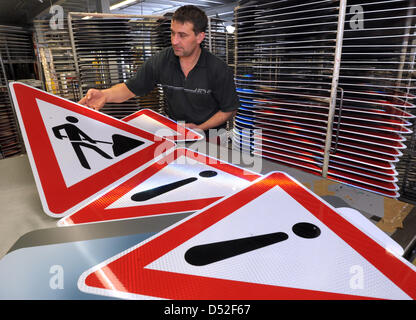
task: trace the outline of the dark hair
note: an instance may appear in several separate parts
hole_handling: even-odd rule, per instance
[[[205,32],[208,24],[208,19],[204,11],[195,6],[191,5],[186,5],[177,9],[172,16],[172,20],[174,20],[182,23],[189,22],[193,23],[193,30],[196,35],[201,32]]]

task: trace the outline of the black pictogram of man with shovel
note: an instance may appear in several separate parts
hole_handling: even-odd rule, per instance
[[[112,134],[112,142],[96,140],[91,138],[74,124],[79,122],[78,118],[71,116],[67,116],[66,119],[69,122],[52,128],[55,137],[61,140],[65,137],[69,139],[76,154],[82,166],[87,169],[91,169],[91,168],[83,152],[81,147],[84,147],[92,149],[106,159],[112,159],[114,158],[96,146],[97,143],[111,144],[113,151],[115,157],[127,152],[143,144],[145,142],[138,140],[118,134]],[[65,130],[66,136],[61,134],[61,130]]]

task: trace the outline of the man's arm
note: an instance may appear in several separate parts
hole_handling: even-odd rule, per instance
[[[60,126],[56,126],[52,128],[52,132],[53,131],[55,137],[61,140],[63,139],[63,137],[61,133],[60,134],[60,130],[61,130],[65,128],[65,125],[58,125]]]
[[[135,94],[129,90],[125,83],[117,84],[110,88],[102,90],[92,89],[88,90],[87,94],[81,99],[78,103],[97,110],[101,109],[105,104],[111,102],[120,103],[125,101],[135,96]]]
[[[80,130],[79,129],[78,133],[80,137],[89,142],[95,144],[98,142],[94,140],[82,131]]]
[[[233,111],[227,112],[219,111],[216,113],[210,118],[206,121],[199,125],[197,125],[193,123],[186,123],[185,126],[191,129],[195,129],[206,130],[217,127],[225,122],[235,115],[237,111]]]

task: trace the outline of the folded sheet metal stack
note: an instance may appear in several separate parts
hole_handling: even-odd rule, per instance
[[[338,7],[336,3],[325,1],[315,3],[296,1],[273,1],[242,6],[236,9],[237,29],[237,73],[236,82],[239,89],[242,106],[235,120],[234,141],[244,149],[252,151],[264,157],[320,174],[323,161],[323,150],[325,142],[326,124],[327,115],[323,115],[316,124],[311,118],[319,107],[328,113],[337,31]],[[239,67],[243,60],[243,67]]]
[[[321,175],[324,164],[324,150],[326,139],[331,139],[327,178],[390,197],[398,197],[398,173],[395,167],[403,153],[405,137],[411,133],[414,81],[411,76],[414,62],[414,34],[415,18],[413,1],[347,1],[343,34],[342,53],[340,61],[338,87],[333,88],[337,36],[340,1],[282,1],[252,3],[248,6],[241,5],[236,9],[238,60],[248,61],[252,72],[238,71],[236,79],[240,92],[242,107],[235,120],[234,146],[309,172]],[[337,100],[332,127],[332,136],[327,136],[331,90],[337,90]],[[252,42],[252,48],[239,49],[242,41]],[[252,24],[245,21],[243,13],[251,11]],[[253,40],[244,39],[245,34],[251,34]]]
[[[23,148],[19,131],[11,100],[8,91],[8,82],[14,80],[27,79],[34,78],[35,59],[32,40],[32,34],[30,30],[22,27],[0,25],[0,118],[0,157],[9,157],[20,154]]]
[[[399,177],[396,167],[406,147],[405,143],[412,132],[411,124],[414,120],[415,97],[412,93],[415,88],[415,80],[411,77],[414,70],[415,39],[414,28],[416,21],[415,1],[356,1],[348,1],[340,75],[339,86],[344,89],[344,105],[341,116],[341,125],[339,130],[340,142],[345,143],[358,142],[360,149],[359,168],[378,175],[369,182],[373,187],[396,192],[399,188],[395,182]],[[369,161],[364,161],[365,156]]]
[[[235,77],[237,92],[240,99],[241,107],[238,111],[237,115],[234,120],[233,129],[233,148],[249,152],[253,152],[253,139],[255,127],[253,122],[254,116],[254,110],[258,109],[256,101],[262,98],[262,94],[257,89],[254,79],[254,68],[258,62],[255,58],[256,49],[255,46],[263,41],[256,38],[255,20],[259,17],[259,10],[257,5],[241,4],[234,9],[235,41]]]
[[[80,98],[78,77],[76,71],[70,38],[66,18],[62,29],[55,29],[51,28],[49,20],[34,20],[34,26],[37,49],[37,53],[42,66],[44,76],[45,88],[49,92],[73,101],[79,101]]]
[[[399,174],[398,176],[399,180],[400,194],[400,199],[404,201],[416,202],[416,123],[414,122],[413,126],[409,128],[413,131],[412,136],[405,141],[406,149],[403,149],[403,155],[398,163],[396,168]]]
[[[80,85],[80,93],[83,97],[90,88],[104,89],[124,81],[133,76],[137,69],[151,56],[162,48],[163,43],[152,41],[155,29],[159,24],[158,17],[153,18],[132,16],[121,17],[95,16],[89,19],[82,19],[87,16],[71,13],[72,17],[69,22],[71,24],[76,63],[79,71]],[[123,103],[110,103],[105,105],[102,111],[117,118],[122,118],[141,108],[148,108],[159,112],[163,107],[163,99],[160,88],[155,88],[152,92],[145,96],[131,99]]]

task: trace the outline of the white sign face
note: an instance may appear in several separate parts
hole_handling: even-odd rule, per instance
[[[144,130],[155,134],[159,136],[177,136],[178,132],[175,131],[169,128],[169,127],[154,119],[145,114],[143,114],[127,122],[128,123]]]
[[[153,297],[175,299],[406,299],[416,298],[416,268],[403,258],[391,254],[382,246],[346,220],[330,206],[289,176],[280,172],[274,172],[258,179],[245,188],[210,205],[164,230],[160,233],[90,269],[81,275],[78,285],[82,291],[125,298],[142,298]]]
[[[44,101],[36,99],[41,114],[51,143],[65,182],[66,186],[69,187],[108,167],[117,162],[128,157],[136,152],[149,146],[152,142],[101,122],[74,112],[60,108],[60,107]],[[120,154],[117,153],[117,143],[125,143],[126,140],[130,145]]]
[[[150,264],[146,268],[178,273],[223,279],[310,290],[330,292],[344,294],[369,296],[388,299],[394,296],[398,299],[405,299],[410,298],[380,272],[301,205],[297,202],[280,187],[276,186],[272,189],[199,234]],[[277,233],[286,233],[287,239],[265,247],[204,265],[194,265],[184,258],[189,250],[198,246],[214,243]],[[293,229],[299,222],[321,231],[315,238],[305,238],[294,233]],[[350,285],[352,275],[349,270],[353,266],[361,266],[363,273],[363,287],[358,289]],[[382,282],[382,286],[373,285]]]
[[[184,165],[186,162],[185,156],[181,156],[174,162],[168,165],[144,182],[110,205],[107,209],[134,206],[139,203],[143,205],[148,204],[162,203],[178,201],[198,200],[206,198],[219,197],[229,194],[241,189],[247,185],[249,181],[234,175],[232,175],[219,169],[215,169],[203,163],[195,163],[191,165]],[[138,198],[140,194],[152,189],[159,188],[160,192],[155,192],[152,197],[141,200],[133,201],[134,195]],[[170,190],[165,192],[164,190]]]

